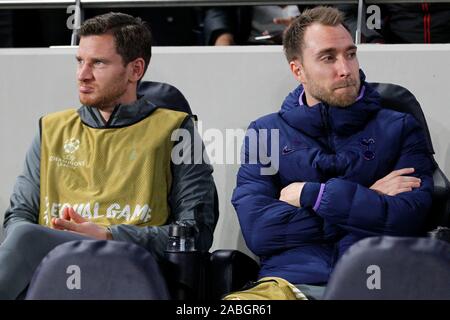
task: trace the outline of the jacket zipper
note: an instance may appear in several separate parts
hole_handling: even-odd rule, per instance
[[[329,119],[328,110],[329,106],[325,104],[322,104],[322,106],[321,111],[324,125],[327,137],[327,141],[329,149],[334,152],[334,144],[333,144],[330,130]]]

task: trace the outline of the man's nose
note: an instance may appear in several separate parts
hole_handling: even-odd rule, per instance
[[[351,71],[350,62],[345,59],[346,58],[342,58],[337,60],[337,72],[340,77],[347,77],[351,75]]]
[[[93,78],[92,70],[91,69],[87,64],[83,64],[78,66],[77,75],[78,81],[84,81],[89,80]]]

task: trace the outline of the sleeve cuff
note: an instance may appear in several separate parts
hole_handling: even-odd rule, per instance
[[[119,231],[117,229],[117,225],[111,225],[107,227],[109,231],[111,234],[112,239],[110,240],[116,240],[120,241],[121,240],[120,238]]]
[[[304,186],[300,195],[300,203],[301,207],[309,207],[313,208],[314,211],[317,211],[318,207],[319,207],[322,196],[325,186],[323,183],[307,182]]]

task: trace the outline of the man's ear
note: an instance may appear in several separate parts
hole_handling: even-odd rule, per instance
[[[289,63],[291,71],[294,76],[299,82],[303,83],[303,81],[301,81],[305,78],[303,76],[304,70],[303,72],[303,67],[300,62],[298,59],[294,60]]]
[[[129,80],[132,82],[137,82],[143,77],[145,68],[145,62],[143,58],[137,58],[129,63],[130,71],[129,76]]]

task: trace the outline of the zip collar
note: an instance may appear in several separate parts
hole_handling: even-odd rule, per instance
[[[330,106],[325,103],[321,102],[313,106],[307,106],[304,101],[304,89],[302,85],[298,86],[295,90],[288,95],[282,105],[279,115],[291,126],[313,137],[321,137],[333,134],[344,136],[348,136],[362,129],[371,118],[381,109],[380,104],[380,95],[366,82],[364,73],[360,70],[361,87],[359,96],[353,104],[345,108]]]
[[[156,106],[142,96],[134,102],[130,104],[120,104],[115,107],[108,121],[106,123],[98,109],[98,108],[83,105],[77,111],[83,123],[89,127],[98,128],[117,128],[131,125],[138,122],[146,117],[156,109]]]

